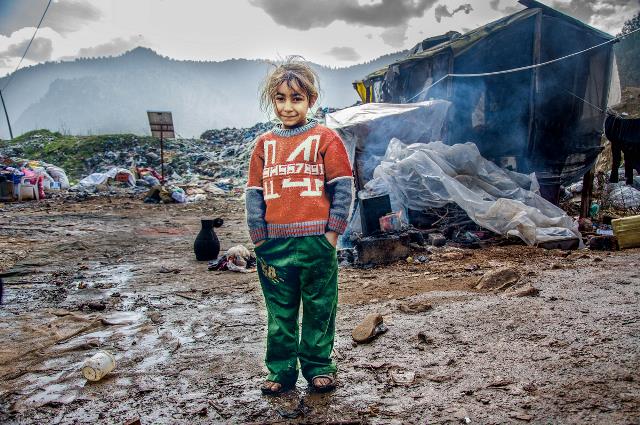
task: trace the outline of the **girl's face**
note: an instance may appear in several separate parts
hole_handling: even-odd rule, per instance
[[[276,114],[282,122],[284,130],[298,127],[306,124],[306,116],[309,109],[315,101],[315,99],[309,99],[298,86],[294,80],[290,82],[291,88],[285,81],[278,86],[273,100]]]

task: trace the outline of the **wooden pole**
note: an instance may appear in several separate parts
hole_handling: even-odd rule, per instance
[[[590,210],[592,197],[593,185],[594,172],[592,167],[584,176],[583,179],[583,187],[581,195],[581,201],[580,218],[588,218]]]
[[[162,182],[160,183],[164,184],[165,182],[164,162],[164,158],[163,139],[163,131],[161,130],[160,142],[161,152],[161,172]]]

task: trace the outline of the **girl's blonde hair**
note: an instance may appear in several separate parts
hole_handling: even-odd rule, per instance
[[[292,88],[292,82],[294,82],[302,92],[306,95],[310,102],[317,102],[319,95],[319,80],[317,74],[301,56],[288,56],[282,63],[275,63],[269,62],[275,67],[267,76],[261,86],[259,97],[261,110],[267,112],[272,109],[275,96],[277,93],[277,89],[282,83],[286,82],[289,88]]]

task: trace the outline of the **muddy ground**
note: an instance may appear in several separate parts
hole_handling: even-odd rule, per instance
[[[445,249],[433,252],[426,264],[399,263],[371,269],[341,268],[337,339],[334,355],[340,367],[340,387],[329,395],[310,394],[301,378],[295,391],[276,399],[262,396],[258,388],[266,373],[262,362],[266,324],[264,307],[256,273],[208,272],[206,263],[195,261],[191,247],[202,217],[222,217],[226,222],[218,231],[223,250],[240,243],[250,247],[241,200],[228,198],[188,205],[147,205],[134,198],[100,198],[77,202],[55,200],[0,206],[0,269],[5,276],[4,304],[0,308],[0,423],[123,423],[139,418],[141,423],[332,423],[336,424],[449,423],[640,423],[640,249],[621,252],[551,251],[515,245],[476,250]],[[523,274],[518,285],[532,285],[541,291],[538,296],[516,297],[510,292],[473,289],[480,276],[507,265]],[[83,361],[101,348],[116,354],[117,369],[99,382],[86,382],[79,369]],[[371,312],[381,312],[389,330],[368,345],[352,345],[351,329]]]

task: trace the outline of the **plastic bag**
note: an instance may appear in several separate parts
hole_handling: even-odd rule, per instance
[[[365,186],[365,190],[372,194],[390,193],[392,210],[403,209],[423,210],[430,208],[441,208],[452,201],[461,207],[475,223],[498,234],[516,236],[530,245],[540,242],[581,236],[575,222],[564,211],[547,201],[535,192],[539,188],[535,175],[526,175],[504,170],[481,156],[476,145],[471,143],[448,146],[441,142],[406,144],[394,138],[390,143],[381,164],[374,170],[374,178]]]

